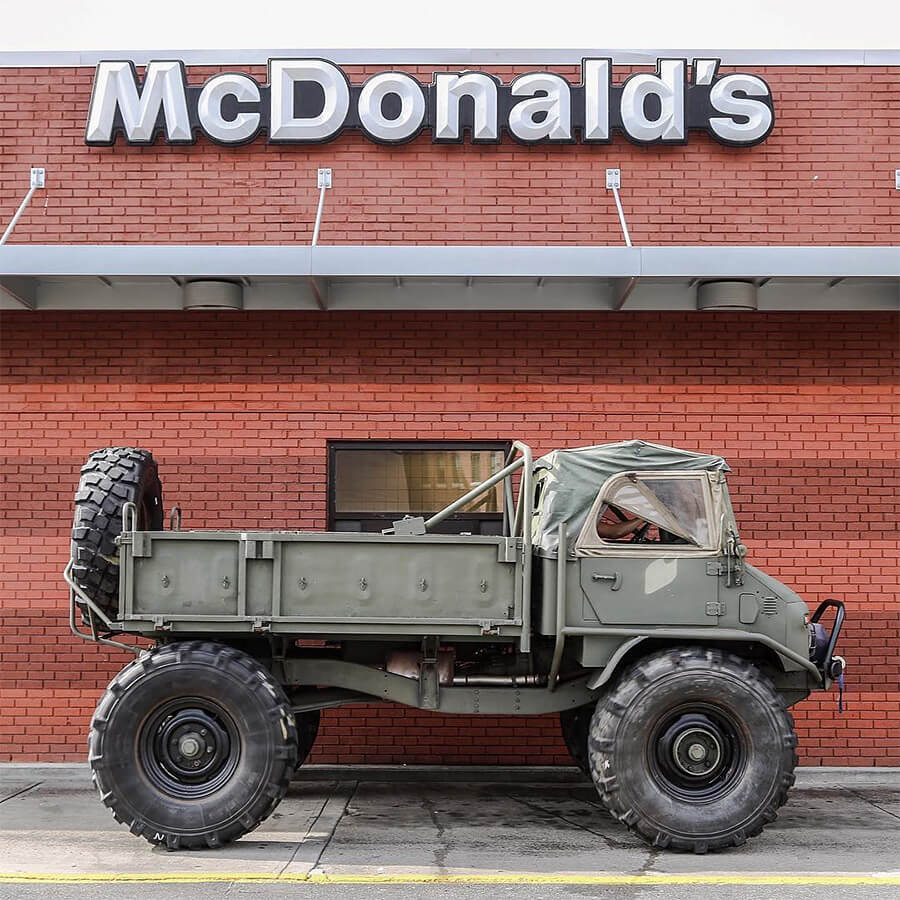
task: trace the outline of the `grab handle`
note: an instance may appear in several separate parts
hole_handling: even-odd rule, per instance
[[[592,581],[610,581],[613,583],[610,586],[611,590],[618,591],[621,587],[622,580],[621,573],[617,572],[611,574],[599,573],[592,573]]]

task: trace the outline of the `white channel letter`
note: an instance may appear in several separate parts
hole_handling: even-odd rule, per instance
[[[747,144],[756,142],[766,135],[773,122],[772,110],[763,102],[750,98],[770,96],[769,88],[763,80],[755,76],[739,73],[724,76],[713,85],[710,92],[710,103],[716,111],[724,113],[729,117],[712,117],[709,121],[710,127],[716,136],[730,142]],[[733,116],[746,117],[748,121],[744,123],[734,121]],[[745,96],[741,97],[735,96],[735,92],[742,92]]]
[[[410,76],[399,72],[386,72],[374,76],[366,81],[359,95],[358,106],[359,120],[364,130],[372,137],[379,141],[398,142],[411,138],[419,129],[423,123],[426,110],[425,96],[420,84]],[[382,101],[391,93],[400,97],[401,107],[399,116],[395,119],[389,119],[384,116],[382,109]]]
[[[609,139],[609,108],[610,64],[609,59],[584,59],[582,81],[584,86],[585,120],[583,137],[584,141],[605,141]]]
[[[551,140],[571,140],[571,95],[569,83],[560,76],[542,72],[523,75],[515,79],[510,86],[511,95],[531,98],[519,102],[510,110],[508,127],[511,133],[521,140],[532,142],[547,138]],[[534,119],[535,115],[546,112],[546,116],[539,122]],[[546,96],[532,96],[539,91],[546,92]]]
[[[147,65],[142,87],[139,94],[134,66],[129,61],[110,61],[98,63],[90,106],[85,138],[88,143],[111,143],[116,108],[120,110],[126,136],[130,143],[151,143],[156,122],[161,108],[164,112],[165,129],[168,141],[191,142],[192,137],[186,99],[182,65],[177,61],[152,61]]]
[[[239,102],[260,102],[260,89],[253,79],[245,75],[234,73],[224,73],[212,77],[205,83],[198,100],[198,119],[203,130],[209,137],[224,143],[238,143],[248,140],[254,136],[259,127],[260,113],[239,111],[233,120],[224,119],[222,113],[222,104],[225,97],[232,96]]]
[[[658,61],[658,75],[643,73],[629,77],[624,85],[621,97],[621,116],[624,129],[629,136],[640,142],[665,141],[683,141],[686,137],[684,97],[686,69],[684,60],[664,59]],[[647,118],[644,105],[646,98],[655,94],[659,99],[661,108],[658,118],[652,120]]]
[[[342,127],[349,111],[350,91],[346,78],[340,69],[324,60],[312,59],[301,60],[273,59],[269,64],[271,100],[269,139],[275,141],[315,142],[327,140],[335,135]],[[325,99],[322,111],[316,116],[301,118],[294,117],[294,99],[295,85],[299,82],[316,82],[321,86]]]
[[[438,140],[459,140],[461,136],[459,114],[460,101],[465,95],[474,99],[474,119],[471,138],[478,141],[499,140],[497,85],[493,78],[482,72],[471,72],[462,74],[441,73],[435,74],[436,112],[434,138]]]

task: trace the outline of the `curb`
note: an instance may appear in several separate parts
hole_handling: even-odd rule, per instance
[[[431,782],[510,783],[536,783],[589,784],[589,780],[575,766],[381,765],[328,765],[312,764],[304,766],[294,775],[293,782],[350,781],[409,783]],[[858,785],[882,784],[900,787],[900,767],[797,767],[797,787],[819,788]],[[76,783],[83,782],[85,787],[90,787],[89,766],[85,763],[30,763],[10,762],[0,764],[0,783],[19,782],[31,779],[45,784]]]

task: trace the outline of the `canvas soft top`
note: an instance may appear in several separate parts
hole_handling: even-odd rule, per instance
[[[552,451],[534,462],[534,472],[538,494],[538,512],[532,523],[532,538],[535,549],[549,555],[555,554],[558,546],[558,530],[560,522],[566,522],[567,545],[571,549],[581,530],[590,508],[604,482],[613,475],[625,472],[642,472],[699,470],[730,471],[726,461],[721,457],[688,451],[638,440],[631,440],[600,445]]]

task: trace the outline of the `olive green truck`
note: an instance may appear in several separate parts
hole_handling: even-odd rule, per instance
[[[66,568],[72,631],[83,638],[132,650],[136,658],[114,678],[96,708],[89,735],[89,760],[101,799],[133,833],[170,848],[216,847],[250,832],[274,810],[315,740],[320,710],[348,703],[394,703],[446,713],[513,715],[559,714],[564,742],[613,817],[655,846],[703,852],[741,844],[774,819],[793,782],[797,740],[788,707],[843,677],[844,660],[834,654],[845,611],[840,600],[825,600],[813,613],[794,591],[748,563],[729,498],[724,459],[638,441],[556,451],[534,461],[528,445],[515,441],[502,468],[433,517],[405,517],[381,534],[182,530],[177,507],[165,529],[158,466],[145,449],[110,448],[93,452],[83,468],[76,498],[71,560]],[[436,534],[430,530],[490,490],[502,494],[503,524],[500,535]]]

